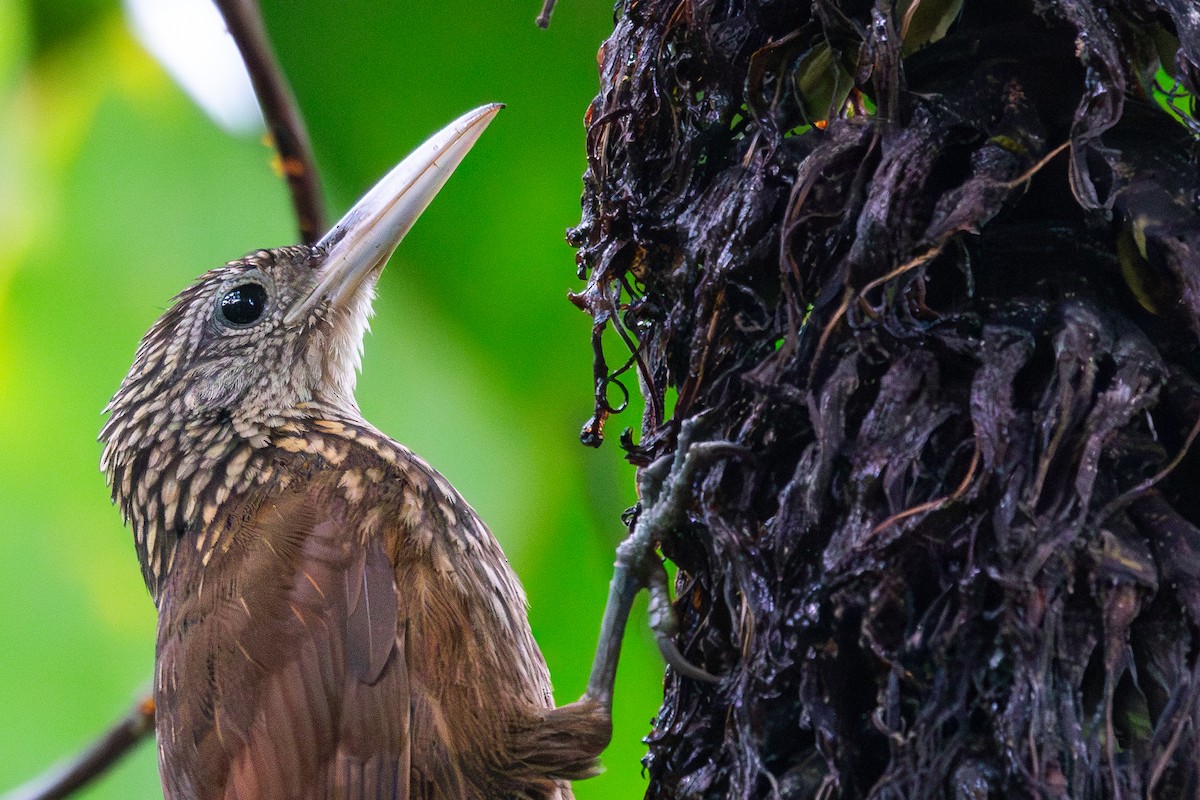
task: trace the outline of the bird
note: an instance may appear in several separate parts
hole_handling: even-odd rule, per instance
[[[316,244],[258,250],[202,274],[149,329],[106,413],[101,468],[133,537],[141,571],[158,613],[154,683],[159,770],[167,800],[291,800],[295,798],[492,799],[571,800],[569,781],[595,775],[598,756],[611,738],[611,693],[555,708],[547,666],[529,628],[524,591],[493,535],[451,484],[425,461],[363,419],[353,393],[377,281],[388,258],[502,106],[492,104],[467,113],[433,136],[380,180]]]

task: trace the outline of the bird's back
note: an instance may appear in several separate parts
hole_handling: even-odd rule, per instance
[[[329,420],[285,425],[268,444],[236,457],[253,478],[247,491],[212,497],[196,511],[201,524],[187,531],[174,549],[160,599],[157,687],[160,761],[169,798],[570,798],[565,779],[587,776],[608,737],[607,717],[579,704],[554,710],[547,669],[527,626],[521,589],[492,536],[448,483],[424,462],[366,425]]]

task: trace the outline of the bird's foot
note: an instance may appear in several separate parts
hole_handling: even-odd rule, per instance
[[[668,584],[668,577],[661,560],[657,560],[646,579],[645,587],[649,595],[648,612],[648,624],[654,634],[656,643],[660,652],[667,664],[680,674],[698,681],[713,683],[719,682],[717,677],[695,665],[682,654],[674,640],[680,629],[678,616],[674,607]],[[652,549],[652,558],[657,556]]]
[[[640,510],[630,535],[618,546],[614,573],[586,695],[610,707],[621,643],[633,600],[643,588],[649,592],[649,623],[661,653],[668,664],[680,674],[699,681],[716,682],[718,678],[691,663],[683,656],[674,641],[680,626],[673,605],[666,572],[657,548],[663,536],[686,521],[687,508],[694,495],[693,487],[699,470],[721,458],[749,454],[745,447],[726,441],[694,442],[697,424],[693,418],[681,424],[675,453],[658,459],[639,473]]]

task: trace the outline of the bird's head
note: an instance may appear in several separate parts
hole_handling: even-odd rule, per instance
[[[376,282],[392,252],[502,106],[490,105],[471,111],[436,134],[377,183],[317,244],[258,251],[206,273],[178,296],[170,309],[153,325],[140,344],[132,368],[108,407],[111,416],[101,433],[107,463],[114,449],[129,449],[215,419],[228,421],[249,437],[311,406],[357,414],[353,392]]]

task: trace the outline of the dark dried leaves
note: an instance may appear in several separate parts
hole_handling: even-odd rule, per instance
[[[587,284],[578,304],[627,339],[648,401],[635,463],[672,451],[676,419],[704,415],[707,436],[745,443],[757,458],[718,464],[697,486],[691,526],[662,543],[679,566],[687,655],[725,678],[716,689],[674,677],[650,740],[651,797],[1000,798],[1196,797],[1200,789],[1200,527],[1199,462],[1186,452],[1200,416],[1200,229],[1194,119],[1174,122],[1146,91],[1156,74],[1195,94],[1200,28],[1192,0],[1080,2],[947,2],[627,0],[601,56],[602,90],[590,109],[583,223],[571,234]],[[598,361],[597,390],[611,391],[611,369]]]

